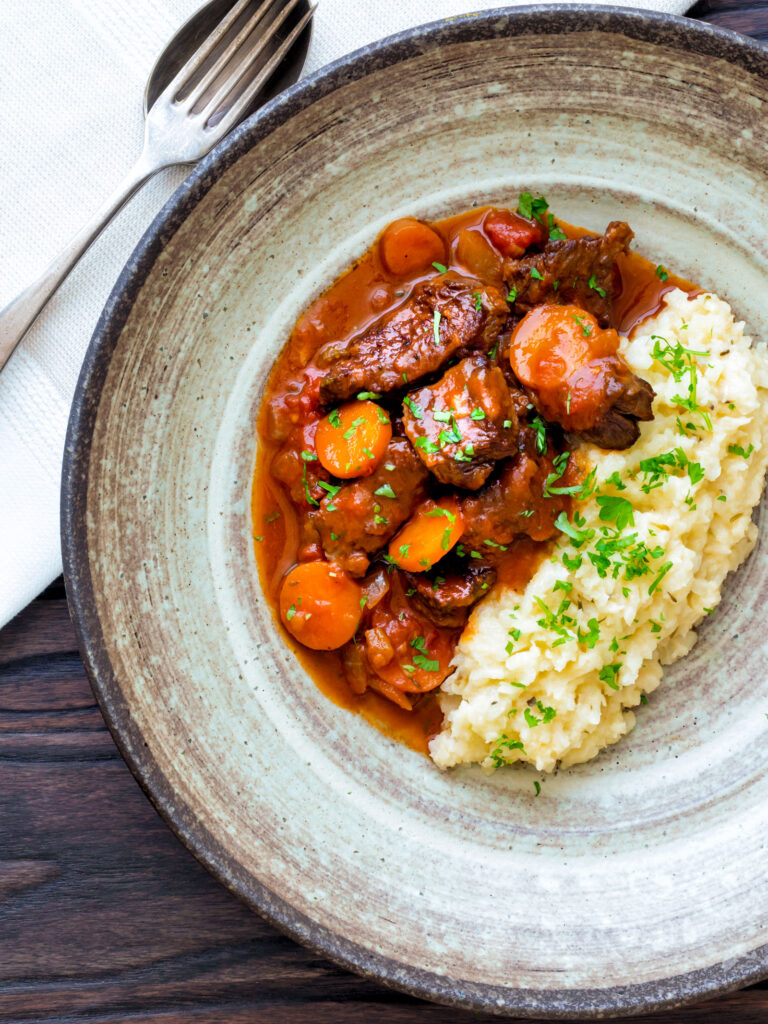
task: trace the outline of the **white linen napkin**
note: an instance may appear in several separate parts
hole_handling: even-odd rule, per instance
[[[201,0],[34,0],[1,0],[0,5],[0,119],[4,144],[0,149],[0,309],[34,279],[109,195],[140,152],[143,135],[142,97],[145,81],[155,59],[179,25],[201,5]],[[160,173],[121,213],[58,292],[0,376],[0,627],[60,573],[59,492],[61,459],[69,409],[83,355],[99,315],[120,270],[155,214],[187,172],[178,168]],[[320,0],[305,74],[362,45],[414,25],[472,10],[472,0]],[[688,0],[644,0],[643,7],[683,14]],[[637,6],[617,0],[617,6]]]

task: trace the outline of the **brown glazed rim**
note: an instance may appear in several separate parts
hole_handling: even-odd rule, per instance
[[[768,80],[768,51],[754,41],[732,32],[672,15],[594,5],[562,4],[498,9],[417,27],[351,53],[288,89],[237,128],[198,165],[169,200],[140,240],[114,287],[92,336],[74,396],[65,446],[61,502],[61,533],[66,590],[81,652],[97,700],[121,755],[165,822],[206,868],[226,887],[280,931],[345,968],[417,997],[464,1009],[533,1018],[585,1019],[633,1015],[675,1007],[751,984],[768,976],[768,945],[710,967],[643,984],[596,989],[541,990],[484,985],[448,978],[378,955],[318,925],[244,871],[196,817],[191,807],[182,806],[136,726],[110,663],[97,611],[89,560],[86,509],[90,448],[102,390],[117,343],[136,297],[163,248],[216,181],[238,158],[299,112],[349,82],[421,54],[423,47],[510,36],[558,34],[592,31],[611,33],[729,62]]]

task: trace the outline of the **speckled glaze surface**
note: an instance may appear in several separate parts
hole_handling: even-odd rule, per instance
[[[680,19],[595,7],[537,7],[483,13],[415,30],[351,56],[290,91],[241,128],[191,175],[142,240],[109,301],[86,359],[72,414],[64,469],[63,540],[70,602],[95,690],[121,751],[167,822],[222,882],[287,933],[352,969],[438,1002],[535,1017],[598,1017],[673,1005],[753,981],[768,974],[768,671],[763,610],[768,594],[765,532],[690,656],[670,670],[629,737],[594,762],[547,779],[537,800],[529,771],[440,771],[322,697],[284,644],[261,592],[252,549],[249,492],[256,451],[255,419],[267,373],[297,315],[396,215],[436,217],[482,202],[508,203],[522,187],[542,190],[565,220],[602,228],[611,217],[630,220],[638,249],[728,298],[756,337],[768,338],[764,283],[768,258],[768,53],[745,39]]]

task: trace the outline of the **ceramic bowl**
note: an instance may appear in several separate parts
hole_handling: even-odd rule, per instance
[[[255,421],[267,374],[297,315],[392,219],[407,214],[433,219],[475,204],[513,202],[521,188],[542,192],[565,220],[602,229],[612,217],[631,222],[639,250],[727,298],[757,337],[768,337],[765,285],[768,256],[768,53],[748,40],[682,18],[572,5],[491,11],[415,29],[345,58],[282,95],[239,129],[194,171],[149,229],[118,281],[89,350],[73,407],[64,468],[63,543],[71,606],[97,697],[124,757],[171,828],[224,884],[283,931],[352,970],[436,1002],[526,1016],[595,1017],[671,1006],[756,980],[768,974],[768,678],[763,611],[768,597],[765,533],[689,656],[669,670],[629,737],[590,764],[547,778],[537,799],[529,770],[440,772],[425,758],[393,742],[322,696],[284,644],[262,593],[253,554],[249,497],[257,444]]]

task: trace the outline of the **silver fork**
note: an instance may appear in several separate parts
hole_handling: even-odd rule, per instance
[[[140,157],[111,198],[38,278],[0,312],[0,370],[64,279],[117,212],[150,177],[167,166],[194,163],[203,157],[242,119],[257,96],[289,52],[313,16],[317,0],[310,0],[307,10],[273,52],[269,52],[279,30],[301,0],[288,0],[281,8],[278,0],[264,0],[225,46],[221,46],[252,0],[238,0],[171,80],[146,113],[144,148]]]

